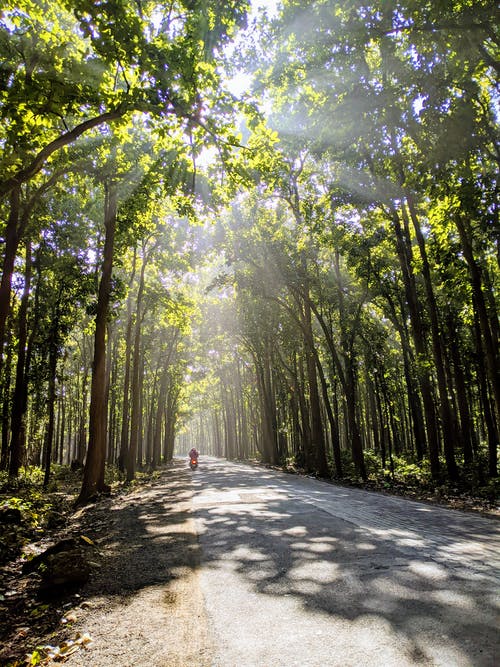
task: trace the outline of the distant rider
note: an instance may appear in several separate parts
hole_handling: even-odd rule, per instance
[[[193,459],[197,461],[199,456],[199,452],[197,451],[195,447],[194,447],[189,451],[188,455],[190,459]]]

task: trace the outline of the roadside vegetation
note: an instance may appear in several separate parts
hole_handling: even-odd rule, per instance
[[[66,466],[55,466],[50,488],[46,489],[43,484],[44,474],[38,467],[25,468],[13,485],[4,474],[0,479],[0,664],[12,667],[47,664],[52,660],[63,661],[73,652],[81,649],[92,640],[88,635],[76,636],[70,631],[75,615],[67,612],[69,606],[83,603],[86,599],[80,595],[82,587],[100,565],[101,552],[92,538],[108,525],[106,511],[103,507],[106,497],[87,509],[91,511],[76,512],[75,504],[82,482],[82,470],[72,470]],[[132,483],[127,482],[125,475],[109,468],[106,473],[106,480],[114,499],[156,482],[160,473],[139,473]],[[54,552],[59,559],[56,570],[52,561]],[[46,637],[46,643],[37,645],[40,637]],[[75,638],[61,641],[64,634]]]

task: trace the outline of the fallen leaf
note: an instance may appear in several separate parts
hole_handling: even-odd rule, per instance
[[[34,653],[29,654],[26,656],[26,660],[24,664],[27,664],[31,666],[35,666],[41,663],[42,657],[42,656],[38,650],[36,650],[32,652]]]
[[[72,654],[78,650],[79,650],[79,645],[75,643],[71,644],[73,645],[62,647],[60,651],[60,656],[62,656],[66,657]]]
[[[82,634],[78,633],[77,636],[77,642],[83,645],[85,645],[93,641],[89,633],[84,633]]]
[[[16,638],[26,637],[29,632],[29,627],[18,627],[20,628],[16,628]]]

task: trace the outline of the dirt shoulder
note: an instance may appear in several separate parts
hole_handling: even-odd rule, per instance
[[[96,545],[92,557],[92,574],[88,583],[78,592],[53,601],[36,602],[16,618],[15,605],[10,612],[12,626],[8,637],[4,637],[0,661],[1,665],[22,665],[27,654],[32,654],[32,664],[56,664],[62,661],[71,665],[104,667],[114,665],[149,665],[175,667],[210,665],[210,644],[202,597],[198,583],[200,551],[191,514],[191,477],[184,464],[174,463],[156,481],[129,494],[106,499],[85,508],[74,514],[67,532],[73,535],[83,535]],[[33,582],[27,577],[16,580],[18,592],[24,587],[24,599],[31,600]]]

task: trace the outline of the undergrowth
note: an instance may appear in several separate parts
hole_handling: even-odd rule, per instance
[[[47,489],[43,489],[44,473],[40,468],[33,466],[23,468],[16,480],[9,479],[6,472],[0,471],[0,566],[18,557],[26,544],[41,539],[47,531],[64,525],[68,516],[73,510],[73,504],[80,490],[82,481],[82,469],[72,469],[68,466],[54,464],[50,481]],[[154,481],[160,476],[161,471],[137,471],[134,481],[127,483],[125,474],[115,466],[106,466],[105,481],[111,486],[113,492],[128,493],[136,488]]]
[[[487,463],[485,455],[480,453],[472,465],[465,466],[458,461],[459,478],[453,482],[445,477],[446,463],[444,459],[440,459],[440,466],[443,473],[441,479],[434,479],[432,475],[429,460],[416,461],[410,457],[394,456],[383,465],[380,456],[371,451],[364,451],[364,457],[367,477],[364,481],[354,466],[350,452],[343,450],[341,454],[342,468],[342,476],[337,475],[332,457],[328,460],[331,479],[344,484],[401,495],[441,502],[456,507],[467,507],[483,509],[496,508],[500,494],[500,477],[490,478],[486,475]],[[306,473],[293,457],[287,457],[282,463],[284,469],[290,472]]]

